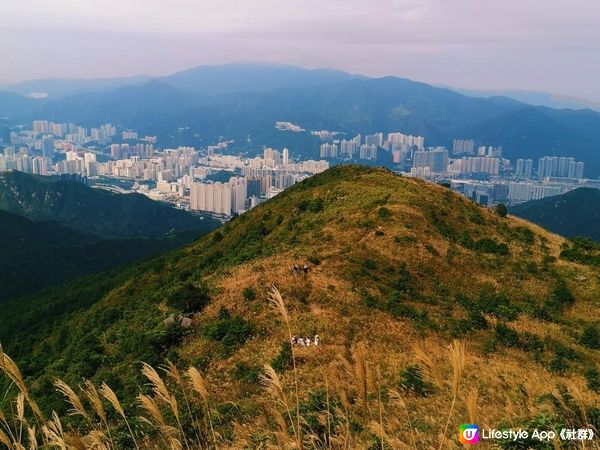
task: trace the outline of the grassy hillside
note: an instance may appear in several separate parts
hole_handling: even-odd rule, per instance
[[[194,232],[172,235],[162,238],[136,238],[115,240],[101,239],[94,235],[85,234],[52,222],[33,222],[21,216],[0,210],[0,302],[13,298],[29,295],[38,290],[73,279],[86,274],[102,271],[127,263],[152,257],[189,243],[199,236]]]
[[[335,168],[300,183],[184,249],[121,272],[77,282],[32,298],[26,308],[14,302],[1,307],[0,341],[20,365],[31,392],[46,413],[53,409],[64,415],[69,407],[51,385],[58,376],[75,387],[84,376],[97,386],[104,381],[117,391],[129,423],[113,411],[108,419],[64,418],[74,432],[62,437],[69,441],[83,434],[114,447],[189,448],[459,448],[456,430],[462,422],[488,427],[599,427],[600,413],[598,408],[600,341],[597,324],[600,288],[597,268],[559,258],[565,240],[523,220],[501,217],[442,187],[396,176],[382,169],[348,166]],[[322,337],[322,347],[288,347],[289,335]],[[517,444],[501,443],[502,448],[554,448],[552,443],[524,442]],[[180,311],[193,318],[189,328],[168,317]],[[88,384],[81,410],[94,411],[93,395]],[[292,263],[311,265],[307,275],[293,275]],[[142,361],[157,367],[169,360],[176,364],[154,374]]]
[[[510,212],[515,215],[538,224],[554,232],[568,237],[581,236],[586,236],[600,242],[600,189],[578,188],[565,194],[528,202],[512,207]]]
[[[218,225],[217,221],[207,218],[201,218],[138,194],[116,194],[106,191],[91,188],[81,183],[69,181],[65,181],[13,171],[0,174],[0,209],[24,216],[31,220],[56,222],[84,233],[94,234],[107,238],[156,237],[175,232],[195,231],[200,232],[213,230]]]

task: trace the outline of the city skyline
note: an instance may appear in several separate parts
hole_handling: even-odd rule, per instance
[[[157,1],[144,2],[105,0],[91,4],[80,4],[71,0],[49,1],[35,0],[19,1],[9,0],[3,4],[0,22],[0,55],[6,63],[1,82],[6,83],[47,77],[86,78],[146,75],[159,76],[200,65],[249,61],[297,65],[310,68],[330,67],[371,76],[394,75],[431,83],[471,89],[517,89],[543,91],[600,101],[600,93],[596,81],[600,76],[600,63],[589,57],[599,50],[600,37],[596,25],[600,17],[600,4],[587,0],[575,0],[568,7],[557,1],[530,0],[520,3],[518,16],[512,5],[496,1],[482,3],[471,0],[457,0],[448,2],[403,0],[372,3],[362,0],[326,2],[306,1],[301,8],[289,1],[262,0],[251,5],[236,1],[222,2],[207,1],[195,2],[179,0],[168,5]]]

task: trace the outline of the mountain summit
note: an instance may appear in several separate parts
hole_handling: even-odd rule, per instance
[[[58,375],[74,386],[83,378],[114,385],[131,415],[137,415],[136,396],[142,385],[140,360],[159,367],[167,358],[183,370],[189,366],[206,403],[199,404],[205,421],[181,418],[206,446],[253,447],[259,442],[286,449],[303,442],[308,448],[338,448],[336,442],[348,442],[346,448],[455,448],[458,424],[476,422],[490,427],[543,425],[550,428],[566,423],[582,427],[597,419],[594,369],[600,360],[594,346],[599,345],[592,318],[597,316],[600,288],[597,268],[560,259],[564,239],[520,219],[500,216],[444,188],[375,168],[340,165],[296,185],[184,249],[124,271],[103,282],[74,283],[21,302],[1,307],[0,339],[6,352],[15,355],[44,410],[66,410],[48,384]],[[302,338],[319,336],[321,345],[289,347],[291,333]],[[175,365],[165,369],[171,391],[181,397]],[[576,391],[579,413],[572,415],[563,406]],[[145,375],[156,378],[146,366]]]

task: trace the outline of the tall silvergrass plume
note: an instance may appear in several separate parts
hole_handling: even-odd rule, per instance
[[[90,421],[90,417],[89,414],[84,407],[82,401],[72,388],[68,384],[63,381],[59,379],[60,380],[56,380],[54,384],[58,392],[60,392],[71,406],[69,413],[71,415],[79,415],[86,419],[86,420]]]
[[[398,390],[392,388],[389,391],[389,396],[391,404],[396,407],[403,409],[406,415],[407,422],[409,426],[409,429],[412,442],[412,448],[417,450],[417,439],[419,432],[414,428],[408,407],[402,396]]]
[[[27,428],[28,439],[29,443],[28,449],[31,450],[38,450],[39,446],[38,445],[37,434],[35,426],[32,426]]]
[[[41,411],[31,397],[24,382],[22,375],[15,362],[4,352],[1,343],[0,346],[0,368],[4,373],[18,389],[23,395],[34,414],[38,423],[43,423],[45,420],[41,412]]]
[[[298,443],[299,435],[297,427],[300,423],[299,418],[296,426],[292,418],[290,405],[284,391],[283,385],[278,375],[271,365],[266,364],[263,366],[263,370],[259,375],[259,379],[261,384],[272,397],[283,406],[290,422],[296,443]]]
[[[65,441],[64,433],[62,425],[60,418],[56,412],[52,412],[52,417],[42,428],[42,432],[46,438],[49,447],[57,447],[61,450],[67,450],[67,445]]]
[[[124,410],[117,396],[114,392],[106,383],[102,383],[100,387],[100,393],[111,405],[116,411],[123,419],[125,423],[134,444],[135,448],[139,450],[138,444]]]
[[[365,418],[369,415],[368,402],[368,396],[372,383],[370,370],[368,364],[368,350],[365,342],[360,342],[351,350],[352,362],[349,361],[341,355],[338,356],[338,362],[342,369],[346,374],[351,379],[358,397],[362,406],[362,411]]]
[[[191,382],[192,388],[199,396],[205,408],[205,412],[207,420],[208,421],[212,438],[214,447],[217,448],[217,439],[212,420],[212,416],[210,407],[209,402],[209,395],[207,387],[203,377],[199,371],[194,367],[190,367],[186,373],[189,378]]]
[[[289,317],[285,303],[278,289],[272,284],[269,294],[269,301],[273,307],[277,310],[282,317],[286,325],[288,337],[288,342],[291,346],[295,395],[296,411],[296,436],[297,444],[299,449],[303,448],[302,430],[300,420],[300,408],[298,382],[296,363],[295,350],[293,345],[291,345],[292,338],[292,334]]]
[[[194,424],[194,431],[196,435],[196,438],[200,447],[202,446],[202,440],[198,434],[198,430],[196,425],[198,421],[196,417],[193,413],[188,399],[187,390],[183,380],[183,378],[178,368],[168,359],[166,365],[160,367],[179,387],[183,395],[186,408],[189,415],[193,420]]]
[[[153,367],[146,363],[143,363],[142,369],[142,373],[149,381],[156,398],[168,406],[176,420],[180,435],[185,445],[185,447],[189,449],[189,444],[187,443],[187,439],[180,420],[180,414],[175,396],[170,393],[164,381]]]
[[[439,444],[438,450],[441,450],[445,441],[448,428],[454,409],[457,398],[459,385],[465,364],[465,347],[463,342],[455,340],[449,347],[449,355],[453,370],[453,374],[451,382],[453,396],[450,408],[444,429]]]
[[[435,386],[439,385],[443,381],[438,375],[435,364],[428,353],[418,346],[414,351],[415,357],[424,379]]]
[[[470,391],[467,397],[466,405],[470,423],[477,423],[477,411],[478,393],[478,389],[475,385]]]
[[[84,380],[84,384],[82,389],[97,416],[99,417],[103,424],[106,430],[107,435],[113,449],[115,448],[114,440],[113,439],[108,421],[107,415],[99,393],[98,391],[92,382],[88,380]]]

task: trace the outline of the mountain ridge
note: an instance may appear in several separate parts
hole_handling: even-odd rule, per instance
[[[32,220],[53,221],[82,232],[93,234],[106,238],[151,237],[165,236],[174,232],[197,231],[206,231],[216,228],[218,221],[205,217],[196,217],[187,212],[176,209],[170,205],[154,201],[140,194],[117,194],[98,189],[94,189],[82,183],[73,181],[64,181],[50,177],[37,176],[15,171],[0,173],[0,208],[26,217]]]
[[[538,224],[554,232],[567,237],[586,236],[600,242],[600,190],[591,188],[578,188],[561,195],[549,197],[520,204],[510,208],[510,213]]]
[[[435,445],[442,430],[439,421],[453,404],[448,343],[457,338],[466,342],[464,379],[456,381],[461,397],[474,387],[489,401],[476,402],[480,423],[498,426],[506,420],[524,426],[544,418],[551,427],[565,419],[559,410],[548,413],[542,404],[555,386],[566,383],[580,394],[583,407],[590,408],[598,402],[582,373],[599,362],[598,352],[584,346],[580,337],[598,308],[599,281],[596,268],[560,259],[561,247],[569,242],[521,219],[500,216],[443,187],[395,175],[384,169],[341,165],[303,181],[230,222],[186,248],[99,280],[82,281],[30,299],[28,311],[25,303],[0,306],[7,321],[0,324],[0,339],[9,355],[19,348],[18,361],[44,409],[65,410],[49,387],[54,373],[74,385],[83,377],[117,386],[126,409],[136,409],[135,397],[144,380],[136,374],[142,360],[158,367],[167,358],[182,369],[190,365],[200,371],[210,393],[211,406],[228,417],[215,425],[224,444],[236,445],[247,439],[281,444],[272,417],[273,400],[262,392],[258,377],[265,362],[277,367],[283,392],[293,398],[293,378],[300,378],[299,397],[303,416],[322,416],[330,409],[314,399],[326,394],[352,417],[351,441],[359,448],[368,448],[380,434],[372,432],[370,412],[384,407],[395,412],[398,405],[381,392],[399,390],[410,420],[418,420],[427,445]],[[324,344],[319,348],[296,348],[297,369],[291,368],[286,320],[292,333],[302,336],[320,335]],[[410,443],[411,430],[392,413],[382,421],[388,435]],[[277,285],[285,303],[287,318],[278,316],[269,305],[269,288]],[[321,444],[329,441],[317,419],[304,427]],[[469,416],[463,404],[448,419],[453,430]],[[352,375],[357,365],[368,374],[364,395]],[[187,329],[169,317],[187,313],[193,322]],[[293,272],[293,264],[309,264],[307,275]],[[335,426],[332,436],[343,438],[343,430]],[[67,317],[51,312],[67,309]]]

